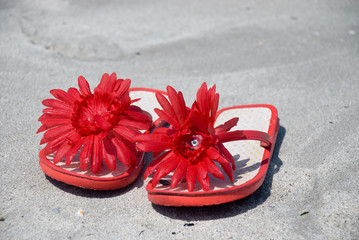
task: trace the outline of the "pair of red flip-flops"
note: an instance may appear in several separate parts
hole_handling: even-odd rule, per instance
[[[144,179],[153,174],[153,178],[146,187],[150,201],[156,204],[171,206],[201,206],[218,204],[241,199],[251,194],[259,188],[264,180],[274,148],[279,126],[279,121],[276,108],[270,105],[252,105],[231,107],[217,111],[219,99],[215,86],[208,89],[206,83],[202,84],[191,107],[187,107],[181,93],[168,86],[167,92],[143,88],[130,89],[130,80],[119,79],[114,72],[111,76],[104,74],[99,85],[91,92],[88,82],[82,77],[78,78],[79,90],[70,87],[67,92],[57,89],[49,91],[57,99],[47,99],[42,102],[46,107],[39,120],[42,124],[38,132],[45,131],[41,144],[47,143],[46,147],[40,151],[40,165],[45,174],[55,179],[71,185],[89,189],[106,190],[122,188],[130,184],[141,174],[144,152],[152,152],[155,160],[150,163],[144,174]]]

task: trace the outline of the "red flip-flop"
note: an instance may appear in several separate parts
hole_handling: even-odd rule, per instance
[[[118,189],[126,186],[133,182],[140,175],[143,165],[143,152],[137,152],[132,140],[135,136],[149,129],[153,126],[150,112],[157,103],[155,96],[156,90],[141,88],[130,89],[130,80],[118,79],[114,72],[111,76],[104,74],[99,85],[91,92],[88,82],[83,77],[79,77],[79,91],[75,88],[70,88],[67,92],[57,89],[49,91],[57,99],[47,99],[42,102],[47,107],[43,111],[43,115],[38,119],[43,124],[37,132],[45,132],[40,144],[48,143],[45,148],[40,151],[40,165],[44,173],[50,177],[59,181],[82,188],[100,190]]]
[[[170,128],[159,127],[151,133],[136,136],[137,148],[141,151],[153,151],[155,159],[148,167],[144,175],[144,179],[154,173],[152,179],[146,187],[149,200],[155,204],[170,206],[199,206],[214,205],[234,201],[245,197],[256,191],[263,183],[274,148],[279,126],[279,121],[276,108],[270,105],[251,105],[226,108],[217,112],[219,96],[214,87],[207,89],[205,82],[198,91],[196,100],[190,109],[186,106],[181,92],[176,92],[172,87],[167,87],[168,99],[158,92],[156,96],[163,110],[155,109],[159,117],[170,124]]]

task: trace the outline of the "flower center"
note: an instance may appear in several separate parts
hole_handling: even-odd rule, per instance
[[[201,148],[203,139],[204,138],[200,135],[191,135],[193,136],[188,136],[188,141],[187,139],[184,143],[188,148],[189,150],[194,151],[195,151]]]
[[[92,134],[98,134],[105,131],[108,131],[113,128],[117,124],[119,120],[120,104],[117,102],[107,100],[100,96],[93,95],[82,100],[84,101],[78,103],[75,109],[72,119],[72,124],[77,130],[80,135],[85,136]]]
[[[199,141],[196,139],[195,139],[191,141],[191,145],[194,147],[198,146],[199,145]]]
[[[196,163],[201,160],[201,156],[202,154],[206,149],[214,144],[214,140],[212,136],[202,133],[200,133],[196,131],[190,130],[188,134],[179,135],[175,140],[174,142],[175,146],[175,150],[177,154],[181,155],[189,161],[193,163]]]

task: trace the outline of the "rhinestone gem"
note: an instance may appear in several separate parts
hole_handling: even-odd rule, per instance
[[[196,139],[194,139],[191,141],[191,145],[195,147],[199,145],[199,141]]]

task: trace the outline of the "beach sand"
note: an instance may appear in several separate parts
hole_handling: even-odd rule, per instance
[[[81,1],[1,1],[0,6],[0,183],[0,239],[320,239],[359,239],[359,143],[359,2],[343,0],[245,1]],[[93,89],[104,72],[116,72],[120,77],[132,79],[132,86],[152,88],[164,90],[167,84],[184,93],[189,106],[193,100],[196,92],[204,80],[210,85],[216,84],[220,97],[220,108],[248,104],[271,104],[277,107],[281,123],[276,148],[264,185],[251,196],[238,201],[217,206],[196,208],[178,208],[157,206],[148,201],[145,185],[141,178],[126,188],[114,191],[92,191],[69,186],[46,177],[38,165],[41,134],[35,134],[40,125],[37,120],[41,114],[43,99],[51,97],[49,91],[55,88],[66,89],[77,86],[77,76],[84,75]],[[146,154],[146,166],[151,157]]]

